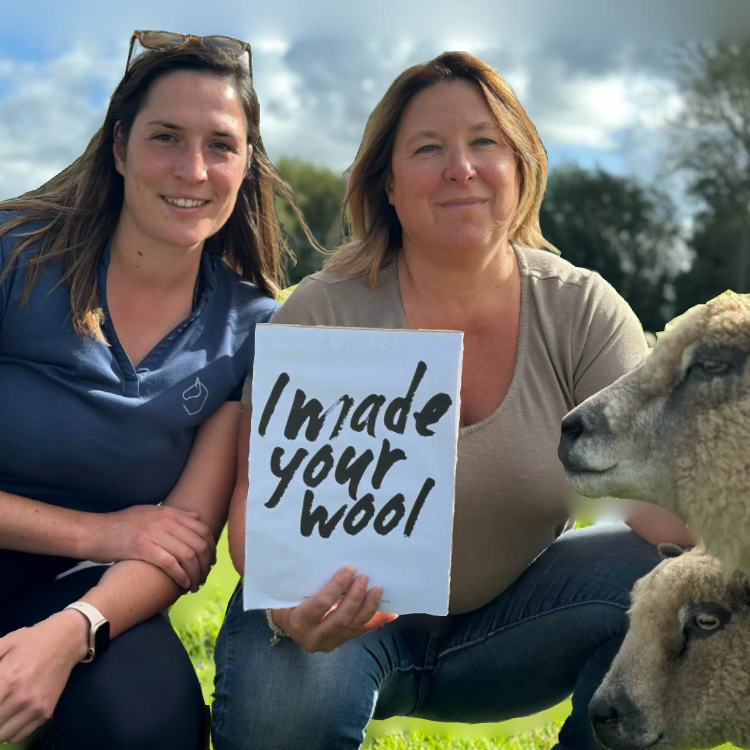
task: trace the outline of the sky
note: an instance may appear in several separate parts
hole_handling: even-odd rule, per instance
[[[665,175],[666,121],[679,117],[682,98],[669,64],[671,45],[686,41],[747,38],[750,33],[750,0],[631,0],[626,4],[609,0],[528,0],[524,2],[465,0],[460,10],[457,3],[396,0],[290,2],[233,0],[171,4],[133,0],[123,5],[112,3],[0,0],[0,199],[12,197],[39,185],[77,158],[102,121],[109,96],[124,71],[130,35],[134,29],[163,29],[199,34],[224,33],[252,43],[255,83],[261,105],[261,133],[270,157],[294,156],[342,173],[355,156],[368,115],[395,76],[407,67],[450,49],[468,50],[494,66],[507,78],[531,116],[548,151],[551,169],[568,163],[601,168],[679,191],[679,182]]]

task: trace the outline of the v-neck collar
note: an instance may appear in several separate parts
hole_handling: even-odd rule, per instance
[[[199,270],[199,280],[200,296],[188,317],[181,322],[161,339],[146,355],[135,368],[120,341],[111,320],[107,299],[107,277],[111,256],[111,239],[103,248],[99,258],[97,280],[97,290],[104,317],[104,330],[112,354],[119,366],[123,377],[123,386],[126,394],[137,396],[139,392],[139,376],[147,374],[161,363],[172,341],[197,319],[216,287],[216,270],[214,264],[220,260],[206,252],[202,252]]]

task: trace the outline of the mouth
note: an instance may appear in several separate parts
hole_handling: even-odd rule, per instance
[[[613,741],[614,738],[603,737],[595,728],[594,734],[598,742],[611,750],[658,750],[662,745],[664,738],[664,732],[660,733],[654,741],[645,745],[638,744],[637,742],[617,741]],[[607,744],[608,741],[613,744]]]
[[[206,199],[197,199],[177,197],[171,197],[163,195],[161,197],[163,201],[172,207],[184,210],[189,209],[198,209],[209,203],[210,201]]]
[[[488,199],[474,198],[469,198],[461,200],[453,201],[438,204],[438,206],[444,209],[457,210],[477,207],[486,204]]]

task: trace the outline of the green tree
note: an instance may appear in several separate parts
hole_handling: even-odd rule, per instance
[[[294,189],[298,203],[311,231],[320,244],[330,249],[338,243],[339,237],[337,230],[340,208],[346,188],[345,178],[325,168],[292,158],[281,157],[276,164],[278,170]],[[320,270],[325,256],[311,246],[291,208],[283,201],[277,200],[277,212],[285,231],[294,241],[298,264],[287,269],[290,283],[297,283],[303,278],[313,272]]]
[[[551,172],[540,218],[543,234],[574,265],[596,271],[608,281],[632,307],[646,330],[661,330],[673,314],[672,304],[674,293],[672,281],[679,272],[679,259],[685,252],[673,204],[667,196],[654,188],[643,186],[631,178],[616,176],[601,170],[589,171],[571,166]]]
[[[710,299],[728,288],[741,293],[750,292],[750,41],[739,44],[719,43],[686,45],[679,48],[675,60],[683,106],[671,127],[671,158],[673,165],[688,176],[690,193],[699,205],[691,244],[697,255],[690,274],[677,283],[679,310]]]

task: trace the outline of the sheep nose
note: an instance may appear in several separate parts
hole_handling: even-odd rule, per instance
[[[584,433],[584,423],[582,417],[574,410],[563,419],[561,426],[561,437],[558,449],[558,456],[563,465],[567,465],[570,453],[576,440]]]
[[[647,730],[647,726],[644,714],[633,702],[627,693],[623,690],[617,690],[614,695],[610,690],[604,693],[598,691],[589,704],[589,717],[595,736],[600,743],[614,750],[634,747],[632,738]]]
[[[594,698],[589,705],[589,719],[594,729],[597,729],[603,725],[612,725],[617,723],[620,719],[620,713],[615,705],[608,700]]]

